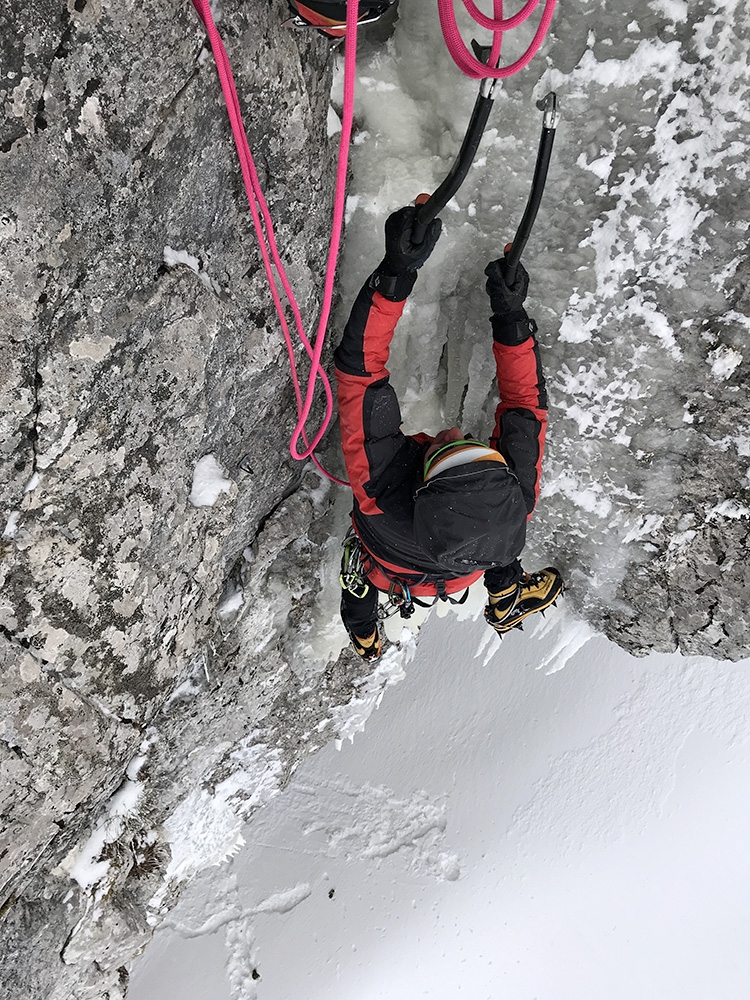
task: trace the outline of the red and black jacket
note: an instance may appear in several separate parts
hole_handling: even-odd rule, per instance
[[[474,564],[467,573],[441,564],[418,542],[414,527],[415,496],[423,486],[423,458],[433,438],[426,434],[408,436],[401,433],[401,410],[386,367],[391,340],[416,274],[409,280],[400,279],[392,295],[376,290],[382,278],[376,270],[358,294],[335,357],[342,448],[355,503],[352,514],[355,531],[374,561],[369,577],[378,589],[387,590],[393,578],[406,580],[415,595],[453,594],[477,580],[484,570],[502,563]],[[526,321],[530,335],[520,344],[502,342],[517,339],[515,322],[510,324],[502,317],[493,317],[494,351],[500,400],[496,410],[495,427],[490,443],[504,457],[517,497],[515,520],[523,523],[497,528],[509,534],[506,565],[518,557],[523,546],[525,522],[534,510],[538,497],[547,418],[546,392],[532,321]]]

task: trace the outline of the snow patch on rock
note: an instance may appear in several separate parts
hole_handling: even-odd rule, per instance
[[[234,482],[226,477],[223,470],[212,454],[208,454],[199,460],[194,470],[189,500],[194,507],[213,506],[221,495],[230,493]]]

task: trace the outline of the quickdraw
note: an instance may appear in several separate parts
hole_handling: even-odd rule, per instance
[[[415,603],[420,603],[411,593],[409,586],[405,582],[393,580],[389,589],[387,600],[378,607],[378,620],[385,620],[398,612],[403,619],[409,619],[416,610]]]
[[[421,600],[412,594],[408,583],[398,578],[391,578],[391,585],[389,589],[387,601],[379,607],[378,616],[381,620],[390,617],[398,611],[402,618],[407,619],[413,615],[416,609],[415,605],[425,608],[433,607],[438,601],[446,601],[455,605],[461,605],[467,600],[469,592],[468,586],[460,598],[454,598],[447,593],[444,580],[437,581],[436,586],[437,593],[431,601],[427,602]]]
[[[358,598],[363,598],[367,593],[371,585],[368,580],[363,554],[364,550],[358,537],[351,527],[344,538],[340,576],[340,583],[342,588]]]

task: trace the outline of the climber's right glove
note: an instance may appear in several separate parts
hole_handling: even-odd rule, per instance
[[[514,277],[510,281],[507,261],[503,257],[489,263],[483,272],[487,275],[486,290],[489,296],[493,314],[491,318],[493,337],[497,342],[509,346],[517,346],[527,340],[537,329],[535,321],[529,318],[523,305],[528,291],[529,281],[528,273],[521,263],[517,264]]]
[[[441,219],[435,219],[427,226],[423,242],[416,244],[411,237],[416,220],[418,210],[417,206],[406,206],[391,214],[385,223],[385,257],[369,280],[369,285],[391,301],[403,301],[411,291],[417,278],[417,270],[426,262],[433,250],[441,233]]]
[[[428,225],[422,243],[413,243],[412,232],[417,219],[418,207],[409,205],[391,214],[385,224],[385,256],[382,271],[396,275],[418,270],[427,260],[433,251],[441,233],[441,221],[438,217]]]

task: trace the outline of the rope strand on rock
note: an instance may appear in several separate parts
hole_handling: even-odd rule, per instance
[[[314,347],[307,338],[298,304],[278,251],[271,217],[247,140],[233,76],[226,51],[212,15],[209,0],[191,0],[205,27],[213,53],[229,116],[251,213],[269,286],[287,347],[297,406],[298,418],[289,446],[290,453],[295,460],[311,459],[319,470],[331,480],[342,485],[350,485],[325,470],[313,452],[324,435],[333,414],[333,397],[329,380],[320,363],[333,297],[333,287],[344,213],[349,149],[353,116],[359,0],[351,0],[347,5],[347,20],[344,75],[344,101],[338,159],[333,221],[321,310]],[[311,369],[304,398],[301,391],[293,343],[276,278],[277,274],[292,313],[296,332],[311,361]],[[312,407],[316,383],[320,377],[327,400],[324,417],[311,442],[304,429]],[[301,453],[298,446],[301,437],[305,447]]]

